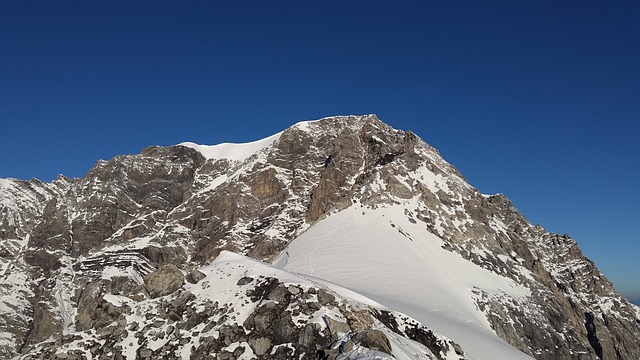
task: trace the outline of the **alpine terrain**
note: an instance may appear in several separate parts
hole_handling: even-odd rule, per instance
[[[472,186],[430,146],[413,133],[393,129],[373,115],[332,117],[300,123],[262,140],[244,144],[150,146],[138,154],[99,161],[82,179],[59,177],[51,183],[0,179],[0,358],[13,359],[539,359],[640,359],[640,308],[623,299],[592,262],[583,256],[574,239],[531,225],[504,195],[484,195]]]

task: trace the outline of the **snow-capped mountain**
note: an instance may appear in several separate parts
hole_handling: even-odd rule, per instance
[[[60,177],[51,183],[0,179],[0,357],[23,359],[455,359],[640,359],[640,308],[620,297],[594,264],[583,256],[574,239],[531,225],[503,195],[484,195],[474,188],[430,146],[410,132],[393,129],[373,115],[328,118],[299,123],[275,135],[250,143],[207,146],[189,143],[168,147],[149,147],[141,153],[98,162],[82,180]]]

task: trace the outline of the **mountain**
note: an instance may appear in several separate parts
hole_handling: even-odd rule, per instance
[[[247,144],[152,146],[136,154],[99,162],[81,179],[58,178],[52,182],[0,179],[0,357],[22,359],[527,359],[640,359],[640,309],[620,296],[592,262],[583,256],[575,240],[531,225],[504,195],[484,195],[472,186],[430,146],[412,133],[393,129],[373,115],[333,117],[299,123],[273,136]]]

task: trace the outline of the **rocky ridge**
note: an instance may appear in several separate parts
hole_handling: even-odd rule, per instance
[[[475,288],[474,299],[497,335],[519,350],[539,359],[639,359],[640,316],[638,308],[619,296],[593,263],[584,257],[573,239],[531,225],[503,195],[486,196],[473,187],[430,146],[411,133],[393,129],[372,115],[330,118],[297,124],[278,134],[250,145],[224,144],[208,147],[188,143],[170,147],[149,147],[141,153],[99,162],[82,180],[60,177],[53,182],[0,180],[0,356],[30,358],[203,358],[214,353],[221,358],[317,358],[320,350],[336,357],[345,351],[326,344],[333,335],[352,351],[363,353],[378,351],[397,358],[403,346],[422,358],[463,358],[463,349],[423,324],[407,322],[408,316],[370,304],[352,304],[354,300],[334,293],[331,302],[321,301],[318,294],[333,290],[281,272],[277,276],[241,275],[216,262],[233,252],[266,262],[274,261],[291,242],[324,218],[356,204],[374,209],[386,205],[402,205],[404,215],[444,241],[444,247],[479,266],[517,282],[532,292],[526,299],[502,297]],[[226,297],[211,303],[203,291],[221,285],[210,266],[234,279]],[[282,321],[275,328],[263,319]],[[271,268],[255,265],[263,272],[274,272]],[[332,330],[330,320],[343,324]]]
[[[188,358],[205,359],[316,359],[320,353],[324,358],[335,359],[339,356],[369,355],[378,358],[391,358],[391,347],[409,339],[416,340],[414,346],[423,359],[463,359],[462,351],[455,343],[434,333],[417,322],[400,313],[374,307],[348,299],[330,290],[323,283],[313,283],[288,273],[228,252],[223,252],[211,265],[200,268],[186,278],[172,265],[165,265],[147,275],[142,285],[124,292],[104,288],[114,285],[104,280],[84,290],[79,303],[80,310],[76,319],[76,331],[40,343],[19,358],[24,359],[128,359]]]

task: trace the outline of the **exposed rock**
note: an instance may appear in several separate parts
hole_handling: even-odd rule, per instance
[[[24,253],[24,260],[27,264],[40,267],[47,272],[55,270],[60,267],[59,257],[47,251],[41,250],[30,250]]]
[[[204,274],[200,271],[196,269],[195,269],[191,271],[186,275],[186,280],[190,283],[195,284],[197,283],[204,278],[205,278],[205,274]]]
[[[291,294],[286,287],[282,284],[281,284],[274,288],[268,295],[268,299],[278,302],[284,302],[288,300],[291,296]]]
[[[320,328],[319,324],[306,324],[304,328],[301,332],[298,338],[298,342],[302,347],[307,349],[311,349],[317,344],[322,344],[324,339],[320,335]]]
[[[181,287],[184,283],[185,278],[181,271],[174,265],[169,264],[162,266],[153,272],[148,274],[144,279],[145,288],[151,298],[154,298],[171,294]]]
[[[392,354],[391,346],[388,339],[381,331],[377,330],[365,330],[358,333],[351,339],[356,343],[368,348],[384,352],[388,354]]]
[[[359,310],[351,312],[343,311],[346,315],[348,321],[349,327],[357,331],[363,329],[370,328],[374,323],[373,318],[369,312],[365,310]]]
[[[250,339],[249,341],[249,345],[250,345],[255,355],[260,356],[262,356],[266,354],[270,351],[271,347],[271,341],[270,339],[265,337],[261,337],[261,338],[254,339]]]
[[[190,301],[194,299],[195,299],[195,295],[188,291],[183,291],[185,292],[180,293],[177,297],[170,302],[170,303],[173,308],[180,308],[184,306]]]
[[[244,277],[239,280],[238,279],[237,285],[241,286],[244,285],[251,283],[254,279],[250,277]]]
[[[344,333],[348,332],[351,328],[350,327],[347,323],[336,320],[329,316],[324,317],[331,334]]]
[[[335,296],[334,296],[323,289],[318,290],[318,301],[319,301],[321,305],[327,305],[335,301]]]

